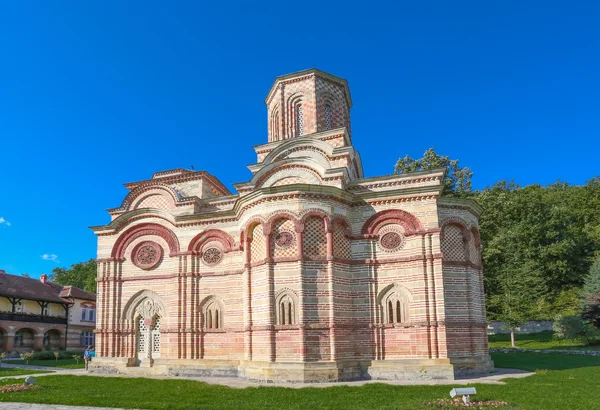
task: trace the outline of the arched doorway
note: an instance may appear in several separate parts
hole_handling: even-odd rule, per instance
[[[44,348],[47,348],[52,350],[56,350],[60,349],[61,341],[61,335],[59,331],[54,329],[48,331],[44,334],[43,343]]]
[[[35,332],[31,329],[27,328],[23,328],[16,332],[14,338],[14,345],[15,349],[19,349],[24,350],[28,349],[30,350],[34,348],[34,338]]]
[[[145,319],[139,315],[136,321],[137,325],[136,330],[137,341],[136,345],[137,349],[137,358],[141,366],[152,366],[154,360],[160,357],[161,338],[160,335],[160,321],[161,319],[159,315],[156,315],[150,319]]]

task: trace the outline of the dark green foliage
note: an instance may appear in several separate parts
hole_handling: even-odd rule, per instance
[[[45,351],[41,352],[34,352],[33,357],[32,355],[32,360],[55,360],[56,358],[53,351]],[[74,355],[83,355],[83,350],[79,351],[59,351],[59,359],[72,359]]]
[[[395,173],[401,174],[424,170],[428,170],[442,168],[446,169],[446,174],[444,182],[444,189],[443,194],[447,196],[465,196],[471,193],[472,188],[471,179],[473,174],[469,167],[460,167],[458,160],[452,160],[447,156],[442,156],[436,153],[433,147],[425,152],[422,158],[416,160],[408,156],[399,159],[395,166]]]
[[[588,275],[585,279],[584,288],[584,295],[590,297],[597,296],[595,295],[600,295],[600,258],[598,258],[591,267]]]
[[[97,265],[95,259],[91,259],[86,262],[81,262],[73,265],[69,268],[61,268],[63,267],[53,269],[50,278],[51,281],[64,286],[73,286],[95,294],[96,292],[96,287]]]
[[[575,186],[560,182],[543,187],[539,185],[521,187],[513,182],[502,181],[489,188],[474,193],[474,197],[485,209],[480,221],[482,248],[489,316],[493,319],[509,319],[516,316],[521,320],[548,319],[560,314],[575,315],[580,305],[581,290],[594,257],[600,250],[600,211],[600,191],[599,178],[595,178],[583,186]],[[527,287],[532,285],[531,289],[527,293]]]

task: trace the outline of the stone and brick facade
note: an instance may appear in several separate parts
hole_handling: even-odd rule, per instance
[[[111,223],[92,228],[98,237],[98,291],[97,354],[92,370],[108,372],[146,371],[154,374],[235,376],[260,381],[329,381],[358,379],[453,378],[457,374],[486,372],[493,368],[488,353],[478,220],[481,209],[474,201],[440,198],[444,169],[364,179],[360,157],[352,144],[350,113],[351,102],[347,81],[314,69],[277,78],[265,101],[268,109],[268,143],[255,147],[258,163],[248,166],[253,175],[249,181],[234,185],[238,193],[232,194],[211,174],[180,169],[155,173],[151,179],[125,185],[130,191],[119,208],[109,210]]]
[[[96,299],[95,295],[71,286],[62,286],[49,281],[47,275],[42,274],[40,280],[9,274],[0,270],[0,352],[19,352],[37,350],[57,350],[62,349],[83,350],[85,346],[94,344],[95,314]]]

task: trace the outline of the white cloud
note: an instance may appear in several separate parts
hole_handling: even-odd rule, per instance
[[[4,217],[0,217],[0,225],[4,224],[8,227],[12,226],[11,225],[11,223],[3,218]]]
[[[54,254],[45,254],[41,255],[41,257],[43,260],[52,261],[58,263],[59,263],[58,258],[58,256]]]

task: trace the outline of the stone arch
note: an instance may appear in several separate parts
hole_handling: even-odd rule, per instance
[[[134,189],[126,196],[121,205],[120,209],[126,210],[130,209],[134,209],[136,204],[139,204],[140,201],[144,199],[145,195],[144,194],[155,190],[158,195],[159,191],[162,195],[168,196],[175,206],[180,197],[180,195],[171,186],[161,183],[153,183],[150,185],[143,185],[139,186]]]
[[[423,230],[422,226],[417,217],[410,213],[399,209],[394,209],[392,210],[387,210],[381,211],[373,215],[365,222],[361,231],[362,234],[372,237],[378,235],[379,229],[386,224],[396,224],[401,225],[404,229],[406,236],[416,233]]]
[[[294,257],[298,256],[298,251],[297,234],[299,227],[299,221],[293,213],[286,211],[278,211],[269,218],[265,232],[264,233],[271,236],[269,255],[274,258],[285,257]]]
[[[278,325],[297,325],[299,321],[298,313],[299,301],[298,297],[295,291],[286,287],[276,292],[275,297],[275,323]]]
[[[289,160],[283,160],[284,164],[278,165],[263,173],[261,172],[269,167],[268,166],[264,168],[254,176],[258,177],[255,184],[256,188],[275,186],[281,185],[283,179],[288,179],[287,184],[300,183],[316,185],[322,185],[322,178],[321,173],[316,169],[322,166],[310,159],[306,159],[302,162],[314,162],[315,167],[304,164],[293,162],[295,160],[291,159]]]
[[[383,324],[406,323],[410,321],[410,305],[413,300],[411,292],[403,286],[396,283],[392,283],[381,290],[377,298],[378,303],[380,310],[380,319]]]
[[[132,227],[123,232],[116,241],[111,252],[111,257],[118,259],[122,259],[127,246],[134,240],[142,236],[149,235],[155,235],[160,237],[166,241],[169,247],[171,257],[180,252],[178,237],[169,229],[161,225],[153,223],[143,223]]]
[[[143,319],[150,320],[158,315],[163,318],[166,318],[167,312],[166,304],[162,298],[156,293],[150,290],[142,290],[133,295],[124,306],[121,318],[121,323],[135,323],[136,318],[141,316]]]
[[[281,123],[280,114],[280,108],[278,104],[276,104],[270,109],[269,120],[269,141],[272,142],[281,140],[280,129],[280,121]]]
[[[201,249],[204,244],[213,241],[217,241],[222,245],[225,252],[231,251],[234,247],[234,241],[232,237],[224,231],[216,229],[210,229],[196,235],[190,242],[188,247],[188,251],[191,252],[198,253]]]
[[[45,348],[58,349],[62,347],[62,334],[59,329],[53,328],[47,330],[44,334],[42,343]]]
[[[217,330],[224,329],[225,319],[225,305],[222,299],[216,295],[209,295],[203,299],[199,305],[199,310],[201,313],[201,321],[200,326],[204,329],[213,329]]]
[[[33,328],[27,325],[23,325],[14,331],[14,347],[16,348],[33,349],[35,337],[38,335],[38,332]]]
[[[300,222],[295,214],[289,211],[283,210],[279,210],[270,215],[265,225],[264,230],[265,234],[271,234],[275,223],[276,222],[281,219],[289,219],[294,225],[296,232],[300,226]]]
[[[303,93],[299,91],[293,94],[287,99],[286,108],[285,112],[286,112],[288,128],[288,138],[291,138],[301,136],[302,134],[298,132],[298,122],[297,118],[298,110],[298,106],[302,107],[305,98]],[[301,109],[305,112],[304,108]]]
[[[351,226],[350,222],[347,217],[344,216],[339,214],[335,214],[330,216],[329,221],[329,225],[333,229],[333,225],[338,225],[343,226],[345,230],[345,233],[349,238],[352,234]]]
[[[330,168],[330,163],[329,156],[333,155],[334,147],[324,141],[316,140],[310,137],[299,137],[286,141],[278,146],[265,157],[262,163],[266,165],[272,164],[276,162],[292,158],[288,155],[298,151],[307,151],[309,150],[316,155],[310,156],[310,159],[322,165],[326,169]],[[296,158],[296,162],[300,159],[308,159],[306,158]],[[318,155],[319,159],[316,158]]]

